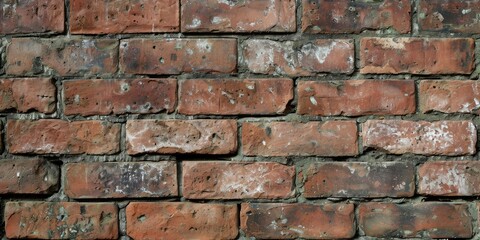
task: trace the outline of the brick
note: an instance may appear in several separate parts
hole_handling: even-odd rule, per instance
[[[175,74],[199,72],[206,73],[231,73],[236,72],[237,60],[237,44],[236,39],[208,39],[138,39],[122,40],[120,47],[120,67],[122,72],[133,74]]]
[[[179,29],[179,0],[163,0],[159,1],[151,0],[143,0],[135,1],[123,0],[112,2],[107,1],[85,0],[72,0],[70,3],[70,31],[74,34],[108,34],[131,33],[177,32]]]
[[[340,115],[347,116],[378,115],[403,115],[415,113],[416,106],[414,81],[406,80],[382,80],[378,81],[364,80],[350,80],[346,81],[333,81],[329,82],[309,81],[299,81],[297,90],[298,92],[298,102],[297,113],[304,115],[336,116]]]
[[[120,124],[114,124],[102,121],[93,120],[72,122],[52,119],[34,120],[8,120],[6,127],[7,132],[6,137],[9,152],[15,154],[108,154],[112,154],[119,151],[120,135]]]
[[[465,0],[461,1],[449,0],[440,0],[434,1],[420,0],[418,9],[419,29],[423,31],[450,32],[455,33],[480,33],[480,22],[478,22],[478,14],[480,11],[480,0]]]
[[[306,123],[292,122],[271,122],[243,123],[242,130],[242,151],[244,155],[249,156],[350,156],[354,156],[358,154],[357,136],[357,127],[355,121],[329,121],[325,122],[310,122]]]
[[[40,159],[21,159],[17,160],[0,160],[0,194],[50,194],[58,190],[60,172],[58,167],[48,161]]]
[[[185,32],[293,32],[296,30],[295,7],[295,0],[283,0],[261,1],[252,0],[240,1],[228,1],[209,0],[205,1],[189,0],[182,0],[182,14],[182,31]]]
[[[428,155],[447,155],[452,156],[473,154],[477,151],[475,149],[477,138],[477,132],[473,123],[469,121],[438,121],[434,122],[393,120],[367,120],[362,127],[362,136],[364,149],[371,148],[381,150],[393,154],[403,154],[408,153]]]
[[[360,49],[360,72],[363,74],[395,74],[406,73],[426,75],[429,74],[469,74],[473,71],[474,65],[474,40],[470,38],[369,38],[362,38]]]
[[[302,25],[303,32],[314,33],[359,33],[365,30],[393,30],[399,33],[409,33],[411,29],[411,5],[409,0],[385,0],[378,3],[370,1],[369,2],[341,0],[340,1],[322,0],[303,0]]]
[[[354,212],[354,208],[353,204],[332,204],[318,205],[302,203],[287,204],[283,203],[241,203],[240,222],[241,228],[248,237],[253,237],[263,239],[292,239],[296,238],[319,239],[330,239],[351,238],[355,235]]]
[[[170,202],[132,202],[126,207],[127,229],[127,234],[134,239],[156,239],[160,236],[165,239],[235,239],[238,233],[238,214],[236,205],[208,204],[203,204],[183,202],[182,203]]]
[[[76,114],[84,116],[134,113],[135,114],[158,113],[163,111],[168,112],[173,112],[175,108],[177,84],[175,79],[135,79],[113,80],[89,79],[85,80],[63,81],[64,91],[64,111],[66,115],[72,115]]]
[[[0,96],[2,96],[0,100],[0,112],[9,111],[23,112],[36,111],[43,113],[51,113],[55,111],[56,107],[56,88],[51,79],[47,78],[27,79],[29,78],[9,78],[0,80]]]
[[[342,197],[363,197],[367,198],[386,197],[412,197],[415,192],[415,170],[413,165],[409,163],[393,162],[370,163],[356,162],[341,163],[333,162],[326,162],[324,163],[313,163],[309,165],[305,173],[304,190],[304,197],[309,198]]]
[[[366,236],[391,238],[395,237],[400,238],[411,238],[415,237],[428,238],[470,238],[472,235],[472,222],[468,209],[468,205],[460,203],[456,204],[433,202],[423,202],[421,203],[396,204],[392,203],[368,203],[360,204],[359,209],[359,225],[360,229]]]
[[[65,192],[70,198],[81,199],[110,198],[130,198],[153,197],[169,197],[178,195],[176,162],[146,162],[124,163],[100,163],[73,163],[65,165],[65,182],[64,184]]]
[[[126,128],[127,152],[132,155],[147,153],[174,154],[178,153],[197,154],[227,154],[235,152],[237,148],[237,125],[235,120],[131,120],[127,121]]]
[[[64,31],[64,0],[37,0],[27,1],[5,0],[0,2],[0,34],[16,34],[39,33],[60,33]]]
[[[183,162],[182,167],[183,189],[182,193],[185,198],[194,199],[269,199],[288,198],[293,196],[295,169],[293,166],[287,166],[277,163],[257,162],[253,163],[239,162],[222,162],[218,161],[212,162],[197,162]]]
[[[266,115],[281,114],[285,112],[287,105],[293,98],[293,80],[284,78],[274,78],[270,79],[243,79],[239,80],[233,79],[197,79],[185,80],[180,82],[179,100],[178,112],[182,114],[191,115],[207,114],[222,115],[256,114],[261,115]]]
[[[39,202],[23,201],[21,202],[7,202],[5,208],[5,226],[7,238],[29,238],[52,239],[118,239],[118,210],[115,204],[109,203],[88,203],[66,202]]]
[[[433,111],[447,113],[469,113],[480,114],[480,85],[477,84],[477,81],[471,80],[425,80],[420,82],[419,89],[420,93],[419,94],[420,109],[423,113],[427,113]]]
[[[354,45],[353,40],[337,39],[320,39],[301,41],[276,41],[261,39],[251,39],[245,41],[242,46],[242,63],[248,70],[254,73],[282,75],[297,76],[313,76],[319,73],[352,73],[354,69]]]
[[[13,38],[7,49],[6,58],[6,73],[12,75],[22,75],[29,76],[41,74],[57,74],[61,76],[76,76],[91,75],[112,74],[117,71],[118,51],[118,41],[111,39],[85,39],[55,38],[49,39],[27,38]]]

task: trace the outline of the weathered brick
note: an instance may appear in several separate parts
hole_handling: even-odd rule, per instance
[[[243,64],[250,71],[254,73],[286,75],[295,76],[312,76],[318,73],[351,73],[354,69],[354,44],[352,40],[340,39],[330,40],[332,39],[320,39],[304,41],[286,41],[282,42],[262,39],[251,39],[245,41],[242,46],[243,57],[242,55]]]
[[[328,239],[351,238],[355,235],[354,212],[354,208],[353,204],[331,204],[319,205],[300,203],[291,204],[277,203],[242,203],[241,207],[240,220],[241,229],[245,232],[248,237],[253,237],[263,239],[292,239],[296,238],[319,239]]]
[[[189,0],[182,0],[182,14],[182,31],[185,32],[293,32],[296,30],[295,7],[295,0],[283,0],[261,1],[254,0],[236,1],[228,1],[209,0],[205,1]]]
[[[50,194],[57,190],[59,182],[59,168],[53,164],[45,160],[39,159],[21,159],[17,160],[0,160],[0,194]]]
[[[236,72],[237,60],[237,44],[236,39],[206,39],[137,39],[123,40],[120,45],[120,66],[122,72],[133,74],[175,74],[196,72],[213,73],[229,73]]]
[[[418,186],[418,193],[422,195],[447,196],[469,196],[480,195],[480,178],[477,176],[480,171],[480,162],[472,161],[438,161],[434,162],[426,162],[418,168],[418,177],[419,181]]]
[[[127,229],[127,234],[134,239],[156,239],[160,236],[165,239],[235,239],[238,233],[238,214],[236,205],[209,204],[165,202],[132,202],[126,207]]]
[[[418,9],[419,29],[425,31],[457,32],[458,33],[480,33],[480,23],[478,20],[478,14],[480,11],[480,0],[464,0],[460,1],[456,0],[438,0],[434,1],[420,0]]]
[[[72,0],[70,3],[70,33],[77,34],[136,33],[171,32],[175,32],[179,30],[179,0],[163,0],[159,1],[153,0],[139,0],[135,1],[123,0],[111,2],[109,1],[83,0]]]
[[[298,92],[298,102],[297,113],[305,115],[320,115],[324,116],[339,115],[350,116],[373,115],[403,115],[415,113],[415,88],[414,81],[406,80],[383,80],[379,81],[363,80],[352,80],[350,81],[334,81],[330,82],[308,81],[299,81],[297,90]]]
[[[415,237],[428,238],[470,238],[472,235],[472,227],[471,218],[467,204],[460,203],[456,204],[434,202],[422,203],[395,204],[393,203],[368,203],[360,204],[359,209],[359,225],[360,229],[365,235],[375,237],[396,238],[411,238]]]
[[[66,115],[78,114],[83,116],[134,113],[140,114],[149,113],[157,113],[162,111],[173,112],[175,107],[177,85],[175,79],[142,79],[108,80],[92,79],[90,80],[76,80],[63,82],[64,90],[64,111]]]
[[[392,29],[399,33],[408,33],[411,29],[411,5],[409,0],[385,0],[380,2],[366,1],[359,1],[339,0],[335,1],[327,0],[303,0],[302,25],[302,31],[310,33],[359,33],[365,30],[383,30]]]
[[[72,122],[53,119],[43,119],[39,120],[8,120],[6,127],[7,132],[6,137],[9,152],[15,154],[20,154],[24,153],[29,154],[92,154],[111,154],[119,151],[120,135],[120,124],[114,124],[102,121],[91,120],[89,121],[76,121]]]
[[[415,189],[415,172],[414,167],[411,163],[389,162],[374,163],[352,162],[345,163],[328,162],[324,163],[312,163],[305,172],[304,196],[308,198],[341,197],[364,197],[368,198],[381,197],[410,197],[414,195]]]
[[[179,102],[178,111],[183,114],[192,115],[206,114],[225,115],[252,114],[266,115],[283,113],[286,109],[287,105],[293,98],[293,80],[284,78],[274,78],[270,79],[244,79],[240,80],[232,79],[223,79],[219,80],[213,79],[195,79],[180,81]]]
[[[306,123],[292,122],[270,122],[244,123],[242,127],[242,150],[244,155],[251,156],[259,155],[262,156],[354,156],[358,154],[357,135],[357,127],[355,121],[328,121],[326,122],[310,122]]]
[[[0,2],[0,34],[11,34],[34,33],[42,33],[47,32],[56,33],[60,33],[64,31],[64,0],[34,0],[28,1],[8,0],[4,0]]]
[[[419,91],[419,96],[420,108],[423,113],[434,111],[446,113],[471,113],[480,114],[480,85],[475,80],[424,80],[420,82]]]
[[[65,169],[65,182],[64,184],[65,192],[69,197],[78,199],[111,198],[130,198],[153,197],[166,197],[178,195],[176,162],[136,162],[134,163],[76,163],[66,164]]]
[[[118,210],[115,204],[109,203],[88,203],[66,202],[35,202],[25,201],[23,202],[7,202],[5,208],[5,226],[7,238],[28,238],[51,239],[118,239]]]
[[[361,38],[360,57],[361,64],[360,72],[363,74],[398,74],[403,73],[420,74],[424,75],[429,74],[469,74],[473,71],[474,65],[474,40],[469,38],[372,38]]]
[[[183,162],[183,192],[183,196],[190,199],[238,199],[255,198],[270,199],[287,198],[293,196],[295,169],[293,166],[286,166],[278,163],[254,162],[256,163],[236,162]]]
[[[56,107],[56,88],[51,79],[45,78],[32,79],[22,78],[10,78],[8,79],[0,79],[0,111],[5,111],[14,110],[18,112],[27,112],[33,110],[44,113],[51,113],[55,111]]]
[[[48,39],[28,38],[14,38],[8,47],[6,57],[7,62],[6,66],[6,73],[13,75],[25,75],[30,76],[45,73],[51,74],[55,73],[62,76],[76,76],[98,74],[111,74],[117,72],[118,52],[118,41],[111,39],[83,39],[57,38]]]
[[[401,154],[410,153],[428,155],[447,155],[452,156],[474,154],[476,151],[477,132],[474,124],[469,121],[438,121],[434,122],[393,120],[367,120],[362,127],[363,148],[371,148],[381,150],[393,154]]]
[[[237,148],[237,125],[235,120],[131,120],[126,123],[127,154],[159,153],[164,154],[184,153],[193,154],[227,154],[235,152]]]

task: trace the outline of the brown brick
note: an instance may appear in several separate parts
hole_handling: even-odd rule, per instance
[[[109,203],[87,203],[65,202],[34,202],[26,201],[24,202],[7,202],[5,208],[5,229],[7,238],[29,238],[52,239],[118,239],[118,210],[115,204]]]
[[[360,72],[363,74],[395,74],[406,73],[427,75],[428,74],[469,74],[473,71],[474,65],[474,40],[469,38],[366,38],[361,39],[360,59],[361,65]]]
[[[63,81],[64,93],[65,115],[79,114],[84,116],[133,113],[139,114],[152,113],[157,113],[162,111],[173,112],[175,107],[177,86],[175,79],[141,79],[109,80],[92,79],[90,80],[85,80]]]
[[[414,167],[411,163],[389,162],[374,163],[352,162],[345,163],[328,162],[324,163],[313,163],[306,169],[304,188],[304,196],[308,198],[341,197],[364,197],[368,198],[383,197],[410,197],[414,195],[415,189],[415,172]]]
[[[27,112],[33,110],[44,113],[51,113],[55,111],[56,107],[56,88],[51,79],[47,78],[30,79],[24,78],[11,78],[7,79],[0,79],[0,111],[14,110],[18,112]]]
[[[328,121],[326,122],[310,122],[306,123],[292,122],[272,122],[244,123],[242,129],[242,150],[244,155],[251,156],[259,155],[262,156],[354,156],[358,154],[357,135],[357,127],[355,121]]]
[[[6,140],[9,152],[15,154],[78,154],[112,154],[119,151],[120,133],[120,124],[114,124],[102,121],[91,120],[87,121],[76,121],[72,122],[52,119],[34,120],[8,120],[6,128],[7,132]]]
[[[283,42],[261,39],[251,39],[244,42],[242,46],[243,52],[243,64],[250,71],[254,73],[283,75],[298,76],[313,76],[318,73],[351,73],[354,69],[354,44],[352,40],[340,39],[330,40],[332,39],[320,39],[304,41],[283,41]]]
[[[160,236],[165,239],[235,239],[238,233],[238,214],[236,205],[209,204],[165,202],[132,202],[126,207],[127,229],[127,234],[134,239],[156,239]]]
[[[76,163],[66,164],[65,169],[65,182],[64,184],[65,192],[69,197],[78,199],[101,198],[130,198],[153,197],[166,197],[178,195],[176,162],[136,162],[134,163]]]
[[[57,190],[59,183],[59,178],[60,172],[58,167],[48,161],[40,159],[20,159],[18,160],[0,160],[0,194],[50,194]]]
[[[190,199],[245,199],[249,198],[262,199],[269,199],[288,198],[293,196],[295,169],[293,166],[287,166],[277,163],[257,162],[253,163],[241,162],[183,162],[183,196]]]
[[[423,113],[434,111],[446,113],[471,113],[480,114],[480,86],[475,80],[425,80],[420,82],[419,93],[420,108]]]
[[[296,30],[295,7],[295,0],[283,0],[261,1],[254,0],[238,1],[228,1],[209,0],[205,1],[189,0],[182,0],[182,31],[185,32],[293,32]]]
[[[360,231],[366,235],[374,237],[396,238],[411,238],[415,237],[428,238],[470,238],[472,235],[472,222],[470,214],[468,210],[468,205],[461,203],[457,204],[433,202],[423,203],[404,204],[384,203],[368,203],[360,204],[359,209],[359,223]]]
[[[164,154],[186,153],[205,154],[227,154],[235,152],[237,148],[237,125],[235,120],[131,120],[126,123],[127,154],[159,153]]]
[[[113,34],[120,33],[142,33],[165,32],[175,32],[179,30],[179,0],[139,0],[135,1],[123,0],[111,2],[109,1],[83,0],[72,0],[70,3],[70,31],[74,34],[104,34],[109,33]]]
[[[241,228],[248,237],[253,237],[263,239],[292,239],[297,238],[320,239],[328,239],[351,238],[355,235],[354,212],[354,208],[353,204],[332,204],[318,205],[302,203],[289,204],[279,203],[242,203],[240,215]]]
[[[273,78],[271,79],[244,79],[240,80],[232,79],[223,79],[219,80],[213,79],[197,79],[185,80],[180,82],[179,100],[178,112],[182,114],[193,115],[205,114],[226,115],[251,114],[267,115],[274,114],[282,114],[286,109],[287,105],[293,98],[293,80],[284,78]]]
[[[6,73],[13,75],[25,75],[30,76],[44,73],[51,74],[57,74],[63,76],[77,76],[97,74],[111,74],[117,72],[118,50],[118,41],[111,39],[85,39],[55,38],[49,39],[27,38],[14,38],[8,47],[6,57],[7,62],[6,66]]]
[[[365,80],[351,80],[347,81],[334,81],[330,82],[308,81],[298,81],[298,102],[297,113],[305,115],[315,115],[328,116],[337,115],[350,116],[373,115],[403,115],[415,113],[415,88],[414,81],[406,80],[383,80],[379,81]]]
[[[419,29],[425,31],[438,31],[445,32],[468,33],[480,33],[480,23],[478,20],[478,14],[480,11],[480,0],[465,0],[461,1],[455,0],[438,0],[434,1],[420,0],[418,9]]]
[[[410,153],[428,155],[447,155],[452,156],[473,154],[476,152],[475,148],[477,137],[477,132],[474,124],[469,121],[436,121],[436,122],[392,120],[369,120],[363,124],[362,131],[363,144],[364,148],[371,148],[381,150],[393,154],[401,154]]]
[[[237,44],[236,39],[206,39],[138,39],[122,40],[120,47],[120,65],[122,72],[133,74],[176,74],[197,72],[210,73],[231,73],[236,72],[237,60]]]
[[[366,1],[359,1],[339,0],[335,1],[327,0],[303,0],[302,27],[302,31],[310,33],[359,33],[365,30],[383,30],[392,29],[399,33],[408,33],[411,29],[410,15],[411,11],[411,5],[409,0],[385,0],[380,2]]]
[[[0,2],[0,34],[11,34],[34,33],[42,33],[46,32],[55,33],[60,33],[64,31],[64,0],[34,0],[28,1],[8,0],[4,0]]]

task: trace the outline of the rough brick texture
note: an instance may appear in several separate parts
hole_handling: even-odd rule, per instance
[[[419,0],[419,10],[418,14],[419,22],[419,26],[420,30],[433,31],[467,33],[480,33],[480,23],[478,20],[478,14],[480,11],[480,1],[476,0],[465,0],[461,1],[453,0],[439,0],[433,1],[423,0]]]
[[[433,111],[447,113],[474,113],[478,115],[480,106],[480,85],[477,84],[477,81],[467,80],[425,80],[420,82],[419,93],[419,100],[420,110],[425,113]]]
[[[0,112],[11,111],[23,112],[36,111],[43,113],[52,113],[56,107],[56,88],[51,79],[47,78],[11,78],[0,80],[0,93],[1,97],[0,102]]]
[[[4,160],[0,161],[0,194],[49,194],[54,192],[58,189],[60,172],[58,166],[55,165],[45,160],[39,159],[21,159],[17,160]]]

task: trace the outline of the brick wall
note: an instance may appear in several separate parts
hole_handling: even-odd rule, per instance
[[[112,0],[0,0],[0,216],[0,234],[8,238],[73,239],[219,239],[295,239],[460,238],[479,239],[480,181],[477,129],[480,125],[480,101],[479,68],[480,0],[356,0]]]

